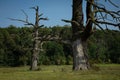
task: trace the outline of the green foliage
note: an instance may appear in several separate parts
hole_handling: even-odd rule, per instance
[[[0,28],[0,66],[14,66],[29,65],[31,60],[31,55],[33,43],[33,31],[34,31],[32,27],[23,27],[19,28],[15,26],[11,25],[9,27],[5,28]],[[106,33],[100,30],[97,30],[90,38],[88,41],[88,51],[89,57],[91,62],[96,63],[120,63],[120,32],[118,31],[108,30],[110,31],[105,31]],[[47,65],[54,64],[58,65],[65,64],[71,64],[73,63],[72,50],[70,45],[59,43],[52,41],[48,41],[43,44],[43,47],[44,51],[41,51],[39,54],[39,63],[40,65],[44,64]],[[70,27],[66,25],[67,26],[58,26],[47,28],[49,27],[44,27],[39,29],[39,36],[50,35],[58,35],[64,39],[71,39],[72,35],[72,31]]]
[[[45,56],[49,57],[45,59],[47,59],[47,60],[51,62],[51,63],[48,64],[55,64],[59,65],[60,64],[64,64],[65,62],[65,55],[64,54],[62,45],[55,42],[48,42],[44,44],[45,52],[46,52]]]
[[[1,57],[0,62],[2,62],[0,65],[9,66],[16,66],[23,65],[23,63],[25,62],[25,58],[24,61],[20,60],[23,58],[21,57],[26,57],[26,58],[29,57],[24,55],[26,55],[26,51],[25,48],[29,48],[29,42],[28,40],[30,39],[28,35],[28,34],[24,33],[23,35],[22,32],[19,30],[22,30],[22,27],[21,29],[19,28],[13,27],[15,26],[11,26],[7,28],[1,28],[0,31],[1,33],[0,38],[1,36],[0,41],[0,47],[1,45],[0,49],[1,48],[0,50],[2,55],[0,55],[5,57],[3,58],[2,59]],[[26,37],[26,39],[23,38]],[[30,34],[32,33],[28,33]]]
[[[88,52],[90,56],[91,60],[93,60],[93,62],[109,63],[120,63],[119,58],[120,60],[120,35],[119,37],[120,33],[119,31],[106,31],[106,33],[105,33],[102,31],[98,30],[94,35],[92,35],[88,43]]]

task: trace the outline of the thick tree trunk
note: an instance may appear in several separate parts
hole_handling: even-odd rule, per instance
[[[39,42],[36,38],[33,44],[33,48],[32,57],[31,66],[30,70],[38,70],[37,63],[38,65],[38,61],[39,49],[38,51]],[[37,33],[38,35],[38,32]]]
[[[72,17],[72,24],[71,22],[72,26],[72,39],[73,39],[72,43],[73,57],[73,70],[88,70],[90,67],[88,60],[88,58],[86,50],[87,48],[86,43],[90,30],[86,30],[84,26],[83,25],[83,21],[84,21],[83,19],[84,15],[83,17],[82,2],[84,0],[73,0],[73,8],[72,12],[73,10]]]
[[[38,38],[38,30],[35,30],[35,39],[33,43],[33,48],[31,62],[31,66],[30,70],[38,70],[37,63],[38,65],[38,59],[39,51],[38,47],[39,49],[39,42],[37,38]]]
[[[72,44],[73,54],[73,70],[88,70],[89,68],[88,56],[86,54],[86,42],[84,42],[80,39],[75,40]]]

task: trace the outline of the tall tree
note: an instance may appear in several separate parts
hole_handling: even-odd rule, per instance
[[[83,0],[73,0],[72,11],[72,19],[71,21],[67,20],[62,20],[66,22],[71,22],[72,26],[72,39],[71,43],[73,52],[73,70],[88,70],[90,67],[90,65],[86,49],[87,49],[87,41],[88,39],[94,31],[93,24],[98,26],[99,28],[103,30],[101,26],[99,25],[102,24],[111,25],[116,26],[120,28],[119,20],[120,18],[120,11],[110,11],[108,10],[103,6],[104,7],[98,6],[97,0],[86,0],[86,25],[84,26],[83,24],[84,20],[83,20],[85,15],[83,15]],[[117,20],[117,22],[116,23],[112,23],[108,21],[109,20],[105,18],[108,14],[113,18]],[[113,3],[109,0],[108,1],[113,5]],[[102,15],[105,14],[105,16]],[[115,7],[115,4],[114,5]]]
[[[92,23],[90,22],[87,24],[90,25],[85,27],[89,29],[84,29],[83,22],[83,17],[82,2],[84,0],[73,0],[73,10],[72,21],[74,21],[70,24],[72,24],[72,34],[73,32],[72,37],[72,41],[73,57],[73,70],[77,70],[84,69],[84,70],[89,68],[90,64],[89,66],[88,57],[86,51],[86,41],[89,36],[91,33],[92,27]],[[89,14],[91,11],[90,7],[87,12],[88,13],[87,18],[89,18]],[[89,5],[90,6],[89,4],[87,7],[87,9]]]
[[[33,9],[35,9],[36,13],[36,18],[34,28],[34,38],[33,47],[31,59],[31,65],[30,70],[37,70],[39,68],[37,66],[38,62],[39,48],[39,43],[38,38],[39,32],[38,34],[39,24],[39,18],[40,20],[38,11],[39,9],[37,5],[36,9],[34,6]]]
[[[44,25],[39,26],[39,21],[42,20],[49,20],[46,18],[42,18],[40,17],[44,14],[39,14],[39,7],[37,6],[38,7],[33,7],[30,9],[34,9],[36,13],[35,20],[35,24],[29,22],[28,20],[28,16],[22,9],[22,11],[25,15],[26,16],[26,20],[23,20],[10,18],[8,19],[22,22],[26,23],[24,24],[26,25],[30,25],[34,27],[33,40],[33,45],[31,59],[31,63],[30,70],[38,70],[38,62],[39,58],[38,60],[39,56],[39,53],[41,49],[39,49],[39,45],[42,45],[43,42],[42,42],[45,36],[43,36],[43,35],[39,37],[39,31],[38,33],[39,29],[40,28],[44,26]]]

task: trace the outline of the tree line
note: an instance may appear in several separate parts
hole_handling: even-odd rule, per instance
[[[30,65],[31,61],[32,49],[34,40],[33,39],[33,27],[18,27],[11,25],[9,27],[5,28],[0,28],[0,66],[17,66]],[[105,30],[104,32],[101,30],[96,30],[96,32],[88,39],[87,44],[87,52],[89,56],[89,62],[92,63],[120,63],[120,32],[116,30]],[[65,64],[70,65],[68,64],[73,64],[73,53],[71,48],[73,48],[67,44],[66,46],[66,44],[59,42],[59,40],[54,41],[50,40],[52,41],[47,41],[43,43],[42,48],[42,50],[40,50],[39,54],[39,58],[38,64],[41,65],[61,65]],[[45,27],[40,28],[39,30],[39,34],[44,35],[53,34],[59,34],[61,38],[66,40],[71,38],[72,36],[72,30],[70,26],[66,25],[64,26]],[[39,43],[39,48],[41,49],[41,46]]]

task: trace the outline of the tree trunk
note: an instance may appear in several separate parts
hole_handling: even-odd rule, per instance
[[[88,70],[89,68],[88,55],[87,57],[86,50],[86,42],[85,42],[80,39],[75,40],[72,44],[73,54],[73,70]]]
[[[82,8],[82,1],[84,0],[73,0],[73,8],[72,12],[73,10],[72,17],[72,24],[71,22],[72,26],[72,39],[73,39],[72,43],[73,57],[73,70],[88,70],[90,66],[89,65],[88,58],[86,50],[87,49],[86,46],[87,48],[86,44],[86,40],[87,40],[84,35],[85,35],[84,31],[85,27],[83,25],[83,16],[84,18]]]
[[[38,36],[38,29],[35,33],[35,37],[36,35],[33,45],[32,57],[31,61],[32,59],[31,63],[31,67],[30,70],[38,70],[37,63],[38,65],[38,59],[39,51],[38,46],[39,48],[39,42],[37,38]]]
[[[30,70],[38,70],[38,66],[37,68],[38,63],[39,51],[39,42],[38,38],[39,34],[38,32],[39,26],[39,18],[38,9],[39,11],[38,5],[36,9],[35,8],[36,12],[36,19],[34,29],[34,37],[33,48],[31,61],[31,65]]]

